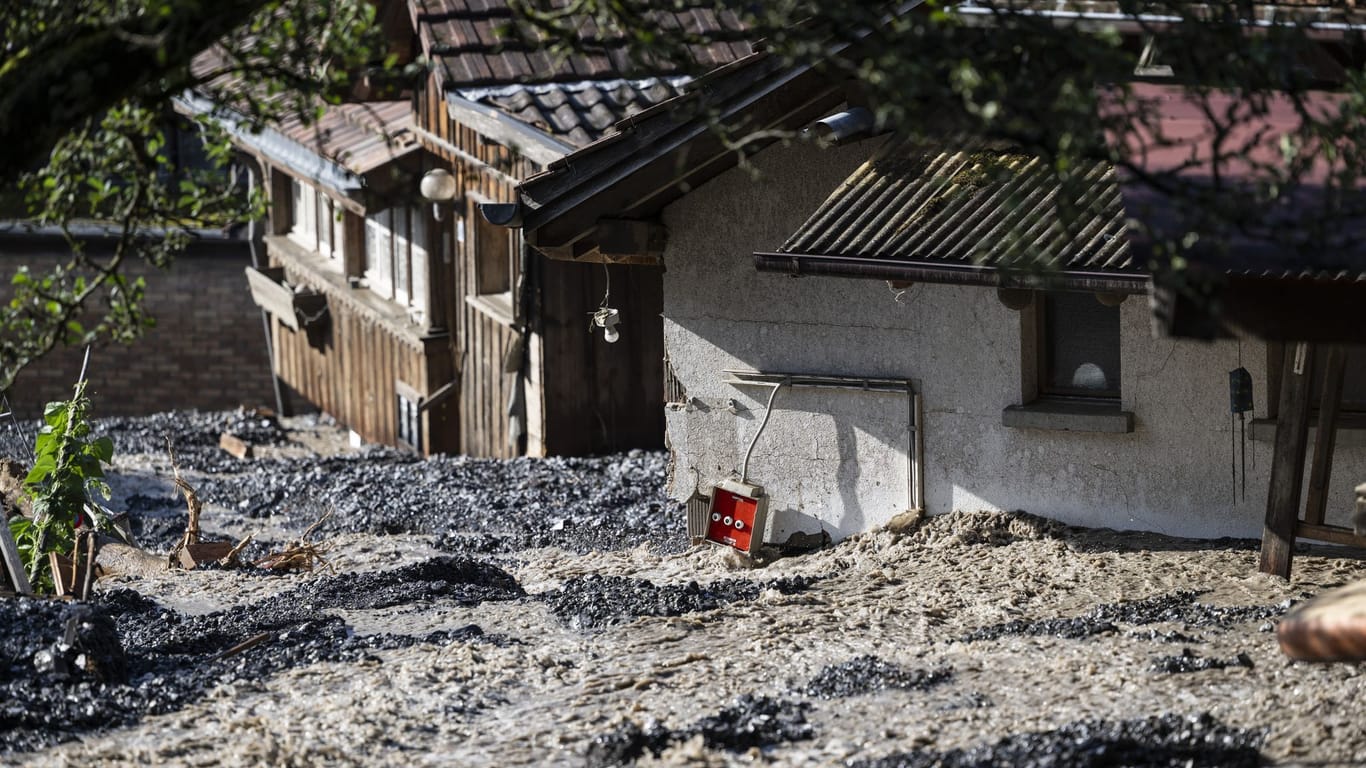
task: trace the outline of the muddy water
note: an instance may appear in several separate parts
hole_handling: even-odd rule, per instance
[[[926,521],[908,532],[877,531],[810,555],[751,568],[720,551],[678,548],[679,512],[661,500],[658,457],[637,455],[594,464],[471,466],[466,462],[415,463],[381,455],[381,472],[352,460],[332,463],[312,481],[300,453],[233,465],[207,451],[191,477],[216,495],[204,518],[208,530],[280,542],[297,534],[328,495],[349,491],[365,503],[337,502],[349,515],[324,537],[335,572],[280,577],[228,571],[171,574],[109,583],[107,589],[134,588],[154,602],[132,611],[111,592],[104,609],[117,614],[132,669],[127,706],[140,707],[138,658],[158,660],[139,674],[180,697],[125,716],[112,728],[50,729],[67,742],[0,756],[0,762],[27,765],[600,765],[630,760],[639,765],[1251,765],[1257,761],[1366,763],[1366,732],[1359,721],[1366,679],[1360,666],[1291,664],[1276,649],[1273,624],[1293,600],[1366,575],[1363,562],[1300,554],[1292,584],[1255,574],[1256,553],[1243,542],[1191,542],[1148,535],[1072,530],[1020,515],[956,514]],[[126,463],[120,493],[167,494],[156,455]],[[430,476],[459,489],[454,503],[383,488],[407,476]],[[250,516],[240,502],[274,483],[258,476],[284,468],[297,474],[274,505]],[[502,508],[483,537],[464,528],[510,483],[527,509]],[[404,503],[440,504],[443,514],[404,524]],[[270,639],[226,659],[217,656],[237,638],[264,634]],[[610,536],[614,505],[630,525]]]

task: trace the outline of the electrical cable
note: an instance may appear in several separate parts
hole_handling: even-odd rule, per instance
[[[745,455],[741,472],[741,481],[748,484],[748,469],[753,450],[760,436],[766,427],[772,412],[772,406],[778,390],[784,386],[790,384],[790,379],[786,379],[774,385],[767,402],[763,419],[751,440]]]

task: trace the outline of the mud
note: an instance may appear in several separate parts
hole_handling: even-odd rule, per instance
[[[1250,768],[1260,765],[1259,747],[1263,736],[1258,732],[1227,728],[1207,714],[1186,718],[1170,715],[1122,722],[1086,721],[1047,731],[1010,736],[991,744],[970,749],[941,752],[922,750],[900,753],[879,759],[852,763],[852,768],[989,768],[999,766],[1012,766],[1016,768],[1097,768],[1112,766],[1155,768],[1192,768],[1198,766],[1213,768]]]
[[[702,585],[693,580],[681,585],[658,585],[646,580],[614,576],[591,575],[567,581],[560,589],[540,595],[553,613],[569,626],[581,629],[598,628],[623,623],[642,616],[666,617],[711,610],[724,605],[756,599],[764,590],[772,590],[788,596],[806,590],[815,580],[810,577],[785,578],[764,582],[749,580],[727,580]]]
[[[171,434],[182,472],[207,501],[202,525],[214,537],[278,546],[332,508],[334,516],[315,537],[330,565],[314,573],[278,574],[241,570],[154,573],[105,579],[95,601],[83,607],[17,599],[0,602],[0,764],[106,766],[156,765],[528,766],[632,763],[639,765],[1111,765],[1366,764],[1358,704],[1366,683],[1362,666],[1290,664],[1275,645],[1274,624],[1293,602],[1366,575],[1366,562],[1319,550],[1299,551],[1291,584],[1259,575],[1246,541],[1196,542],[1151,534],[1070,528],[1023,513],[960,512],[860,535],[804,555],[750,564],[716,549],[685,547],[682,512],[664,496],[665,456],[653,452],[564,461],[421,460],[398,452],[353,447],[323,419],[288,419],[280,435],[240,414],[181,414],[105,423],[116,434],[115,509],[128,509],[143,538],[167,549],[183,531],[184,503],[172,486],[162,434]],[[238,461],[217,449],[218,433],[231,426],[255,441],[257,457]]]

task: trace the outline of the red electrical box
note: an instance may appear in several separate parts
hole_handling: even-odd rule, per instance
[[[712,491],[705,539],[712,543],[733,548],[749,555],[762,542],[767,512],[767,499],[761,486],[729,480],[717,484]]]

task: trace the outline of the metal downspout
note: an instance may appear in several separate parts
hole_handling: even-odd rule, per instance
[[[262,307],[260,313],[268,361],[270,369],[277,416],[284,417],[292,415],[280,378],[276,372],[271,321],[269,313]],[[260,270],[268,266],[265,250],[263,221],[259,216],[247,222],[248,234],[248,242],[253,268]],[[255,189],[259,177],[264,190],[264,174],[258,172],[259,166],[252,157],[245,165],[247,174],[248,190]]]

